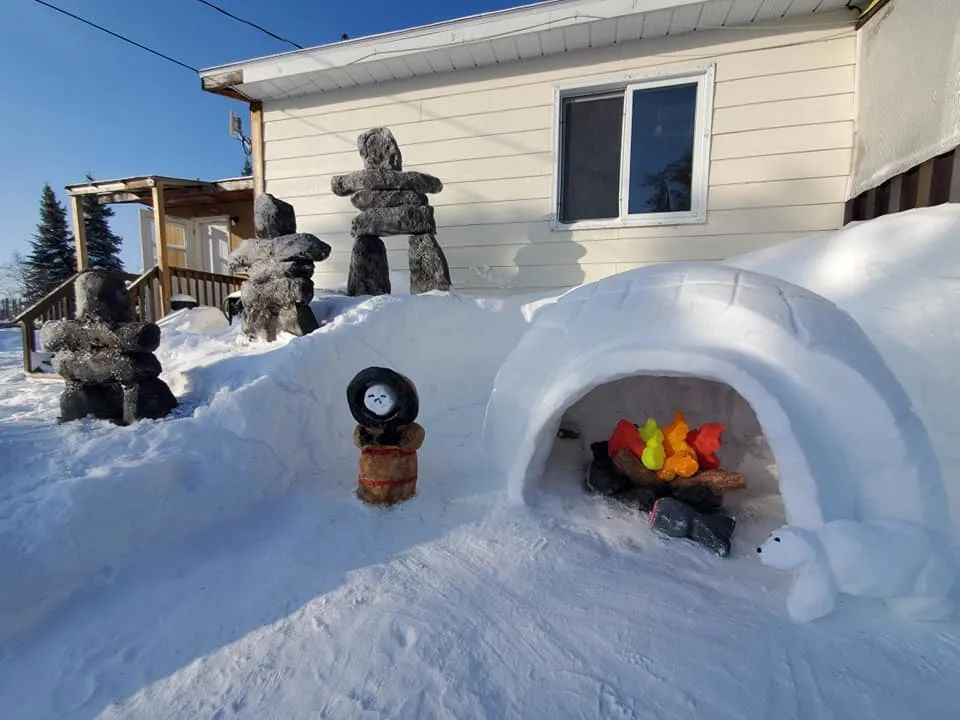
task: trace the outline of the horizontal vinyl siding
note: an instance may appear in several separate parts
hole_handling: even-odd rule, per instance
[[[294,204],[302,230],[320,235],[335,247],[331,257],[316,268],[319,285],[334,286],[345,283],[351,245],[348,226],[356,213],[349,201],[330,192],[330,177],[361,168],[355,137],[370,126],[388,125],[401,145],[405,168],[433,173],[444,181],[444,192],[431,197],[439,224],[438,239],[446,250],[455,284],[464,289],[564,287],[650,263],[674,260],[719,259],[840,225],[852,148],[855,39],[845,14],[776,21],[777,29],[743,28],[644,41],[529,61],[285,100],[264,107],[266,190]],[[556,86],[683,67],[706,62],[717,64],[707,223],[694,225],[553,231],[548,224],[552,213],[554,96]],[[385,238],[392,268],[407,267],[405,237]]]

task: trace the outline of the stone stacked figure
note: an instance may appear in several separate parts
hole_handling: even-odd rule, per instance
[[[353,219],[351,229],[354,240],[348,279],[348,294],[353,296],[388,294],[391,290],[386,250],[381,237],[387,235],[409,235],[410,292],[415,294],[436,290],[447,291],[450,287],[449,269],[444,253],[437,242],[433,208],[429,204],[427,193],[439,193],[443,187],[439,178],[423,173],[402,170],[402,154],[393,135],[388,128],[374,128],[359,135],[357,145],[365,166],[363,170],[332,178],[332,191],[339,196],[350,196],[352,204],[361,212]]]
[[[162,367],[154,353],[160,342],[160,329],[155,323],[135,321],[132,302],[122,274],[104,271],[87,271],[78,277],[75,284],[77,319],[56,321],[45,324],[41,332],[42,345],[53,354],[53,367],[67,382],[61,397],[61,420],[68,421],[90,416],[125,424],[144,418],[161,418],[177,406],[177,402],[169,388],[159,377]]]
[[[318,328],[318,323],[309,306],[314,294],[313,275],[314,263],[326,259],[330,252],[330,246],[311,234],[297,232],[295,212],[291,205],[264,192],[256,198],[254,210],[256,238],[244,240],[230,255],[229,264],[233,271],[247,272],[247,280],[241,285],[241,300],[243,308],[242,323],[243,331],[248,337],[274,341],[279,330],[302,337]]]

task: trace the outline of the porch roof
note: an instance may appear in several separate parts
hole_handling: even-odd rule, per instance
[[[153,188],[162,187],[165,207],[168,212],[181,207],[192,208],[238,202],[252,202],[254,197],[254,179],[249,176],[213,180],[189,179],[150,175],[80,183],[66,186],[67,195],[75,197],[94,196],[99,204],[138,203],[153,207]]]

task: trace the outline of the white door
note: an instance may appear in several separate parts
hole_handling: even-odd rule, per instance
[[[195,236],[197,245],[201,250],[203,270],[219,274],[228,274],[227,260],[231,250],[229,224],[229,218],[224,217],[220,218],[202,218],[197,220],[195,226]]]

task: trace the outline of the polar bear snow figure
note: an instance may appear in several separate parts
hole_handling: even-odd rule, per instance
[[[788,615],[797,623],[816,619],[833,612],[836,593],[884,599],[892,609],[914,619],[940,620],[950,616],[953,608],[948,596],[955,579],[955,568],[952,557],[920,526],[903,521],[883,520],[863,522],[839,520],[827,523],[815,531],[788,526],[775,530],[757,551],[762,562],[769,567],[795,572],[795,579],[787,600]]]

